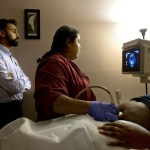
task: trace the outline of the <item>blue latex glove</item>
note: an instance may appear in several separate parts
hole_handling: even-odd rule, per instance
[[[114,121],[118,120],[118,117],[119,111],[118,107],[113,104],[104,102],[96,101],[92,101],[90,105],[89,112],[88,114],[93,117],[97,120],[102,121]]]

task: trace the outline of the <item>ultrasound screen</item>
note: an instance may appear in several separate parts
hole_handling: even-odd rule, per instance
[[[133,49],[125,50],[123,51],[122,60],[122,71],[125,72],[131,73],[140,71],[140,48],[135,48]]]

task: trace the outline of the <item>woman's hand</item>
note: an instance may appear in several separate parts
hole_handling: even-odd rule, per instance
[[[107,123],[102,126],[98,126],[99,133],[104,134],[104,135],[116,138],[117,140],[110,141],[107,143],[108,145],[117,146],[121,146],[131,148],[150,148],[150,132],[144,128],[136,124],[127,122],[119,122],[119,121],[117,122]]]
[[[96,101],[92,101],[90,105],[88,114],[93,117],[97,120],[102,121],[114,121],[118,120],[118,117],[119,111],[118,107],[113,104],[104,102]]]

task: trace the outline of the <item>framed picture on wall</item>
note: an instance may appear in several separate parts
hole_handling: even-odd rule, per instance
[[[25,39],[40,39],[40,10],[38,9],[25,9],[24,12],[24,17],[25,33]]]

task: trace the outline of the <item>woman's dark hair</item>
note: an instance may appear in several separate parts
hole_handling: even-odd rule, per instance
[[[42,60],[46,58],[51,54],[57,53],[58,51],[58,53],[61,52],[59,53],[63,52],[64,47],[65,49],[66,44],[66,40],[69,39],[70,39],[71,42],[74,42],[77,37],[77,34],[80,32],[73,27],[69,26],[60,26],[62,27],[58,28],[53,38],[52,47],[51,45],[51,50],[45,53],[42,57],[43,58],[38,58],[37,63],[38,63]]]
[[[13,24],[14,24],[16,27],[17,23],[15,19],[6,19],[2,18],[4,19],[0,19],[0,30],[4,30],[7,26],[7,24],[10,24],[8,23]]]

